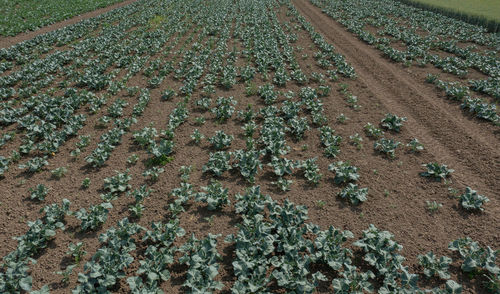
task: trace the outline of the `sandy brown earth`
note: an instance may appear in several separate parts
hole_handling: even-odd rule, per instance
[[[46,26],[34,31],[30,31],[22,33],[12,37],[8,37],[0,36],[0,48],[6,48],[18,43],[31,39],[39,35],[59,29],[78,22],[82,20],[94,17],[112,10],[130,4],[138,0],[127,0],[122,2],[116,3],[107,7],[102,8],[79,15],[71,18],[64,21],[58,22],[51,25]]]
[[[449,241],[468,235],[483,246],[500,247],[500,129],[463,114],[460,109],[443,98],[440,92],[423,83],[423,74],[390,62],[376,50],[358,40],[341,26],[307,1],[293,1],[299,11],[353,66],[358,76],[356,80],[328,81],[333,91],[324,100],[325,113],[333,129],[344,138],[338,158],[334,160],[323,158],[316,128],[310,130],[303,141],[296,142],[289,136],[286,142],[293,148],[287,158],[302,159],[316,157],[324,178],[318,187],[310,186],[299,172],[294,174],[291,192],[279,193],[271,182],[277,180],[270,167],[264,167],[255,180],[263,192],[280,202],[286,199],[309,208],[310,221],[325,229],[330,225],[353,232],[358,239],[370,223],[393,233],[397,242],[405,246],[401,253],[408,259],[405,263],[413,271],[420,271],[416,257],[431,250],[438,255],[454,256],[447,248]],[[174,160],[166,166],[157,183],[150,183],[141,176],[148,153],[134,146],[131,132],[126,134],[104,167],[97,170],[89,169],[83,159],[94,147],[104,130],[94,128],[97,119],[105,110],[90,118],[81,134],[92,134],[92,143],[77,161],[68,156],[77,139],[70,140],[50,161],[49,169],[65,165],[69,171],[61,180],[54,180],[48,170],[29,177],[13,168],[0,183],[0,190],[5,191],[0,206],[0,255],[4,256],[16,247],[16,241],[9,238],[25,233],[27,221],[40,217],[38,210],[48,203],[59,203],[65,197],[72,202],[72,210],[99,203],[103,179],[127,168],[132,176],[131,185],[135,188],[146,183],[155,191],[145,202],[144,215],[136,222],[147,228],[152,221],[168,221],[167,205],[173,200],[169,192],[180,185],[178,170],[182,165],[192,165],[194,169],[191,180],[196,189],[209,183],[211,178],[200,171],[212,149],[206,140],[199,146],[193,144],[190,136],[195,128],[209,138],[219,129],[236,137],[230,150],[245,149],[240,121],[234,118],[223,124],[217,123],[212,114],[201,112],[194,104],[200,94],[191,97],[189,121],[176,130]],[[59,283],[61,277],[55,274],[70,263],[65,254],[69,242],[84,241],[87,261],[99,247],[97,237],[121,219],[130,215],[127,209],[133,200],[123,196],[115,200],[107,222],[97,232],[79,233],[79,221],[68,217],[67,230],[57,234],[47,249],[36,256],[37,264],[31,266],[35,290],[48,283],[54,293],[67,293],[76,286],[76,273],[83,271],[83,262],[75,269],[68,285]],[[205,205],[192,201],[180,216],[180,223],[189,237],[192,232],[200,239],[208,233],[220,234],[218,249],[223,258],[218,278],[226,284],[224,293],[228,293],[234,279],[231,262],[234,258],[234,248],[222,242],[225,235],[237,232],[235,226],[240,220],[231,205],[218,212],[208,211]],[[363,127],[368,121],[376,125],[389,112],[409,118],[400,133],[387,133],[388,137],[396,139],[404,144],[417,137],[427,149],[418,155],[398,149],[396,159],[390,160],[373,150],[373,141],[364,135]],[[326,167],[337,160],[349,161],[360,169],[360,186],[369,188],[368,201],[355,207],[335,197],[341,188],[333,184],[333,177]],[[159,99],[164,88],[178,88],[180,83],[169,76],[159,88],[151,91],[151,102],[132,130],[139,130],[152,122],[158,130],[163,128],[180,98],[165,102]],[[450,195],[448,187],[461,191],[470,186],[491,199],[484,212],[471,214],[460,208],[458,200]],[[446,164],[455,170],[448,185],[418,176],[424,170],[420,165],[434,161]],[[309,57],[297,59],[306,73],[325,72],[317,66],[312,57],[315,51],[306,32],[297,29],[298,44]],[[265,106],[259,97],[244,95],[244,84],[238,84],[229,91],[218,89],[215,96],[234,96],[238,101],[237,110],[242,110],[250,103],[257,107]],[[230,190],[231,203],[235,203],[234,196],[249,186],[236,171],[220,177],[221,183]],[[167,293],[182,293],[186,267],[177,265],[171,268],[172,279],[161,285]],[[452,278],[463,283],[465,293],[481,293],[480,280],[468,280],[459,270],[460,264],[456,261],[451,268]],[[47,184],[52,189],[43,204],[27,200],[27,189],[39,183]],[[349,107],[338,90],[340,82],[349,85],[349,90],[358,97],[361,108],[358,112]],[[362,135],[364,142],[361,150],[349,143],[349,136],[356,133]],[[437,213],[430,213],[425,206],[427,199],[444,204]],[[128,85],[147,86],[145,77],[139,75],[129,80]],[[125,159],[134,152],[141,157],[137,165],[128,165]],[[81,181],[87,177],[93,182],[89,190],[80,189]],[[202,126],[195,125],[194,118],[201,115],[207,117],[207,123]],[[129,290],[125,281],[121,281],[115,292],[125,293]],[[297,92],[301,87],[290,83],[280,90]],[[279,15],[280,21],[292,21],[283,7]],[[0,41],[3,47],[29,38],[22,35],[19,40]],[[328,282],[321,284],[320,293],[331,293],[331,288]],[[341,112],[349,118],[344,124],[334,120]],[[438,286],[435,280],[423,280],[420,286]],[[123,115],[130,115],[135,100],[131,100]],[[137,259],[127,271],[131,276],[138,267]],[[70,20],[43,29],[64,27]],[[109,7],[95,12],[88,17],[113,9]],[[172,53],[186,41],[184,36]],[[125,5],[134,1],[126,1],[116,5]],[[185,237],[179,240],[177,246],[185,241]],[[265,82],[257,78],[258,85]],[[319,86],[311,82],[310,87]]]

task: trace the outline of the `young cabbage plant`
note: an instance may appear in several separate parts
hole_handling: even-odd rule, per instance
[[[338,185],[345,183],[356,181],[359,179],[358,168],[354,166],[351,166],[349,162],[346,162],[340,161],[329,165],[328,168],[331,171],[335,173],[334,182]]]
[[[447,165],[440,165],[440,164],[436,162],[431,162],[433,163],[423,164],[422,166],[427,168],[427,171],[420,173],[420,175],[424,177],[428,177],[436,179],[438,181],[444,180],[447,177],[452,173],[455,171],[453,169],[449,169],[448,170]]]
[[[460,195],[460,203],[463,208],[467,210],[477,210],[482,211],[485,209],[482,207],[485,203],[489,202],[489,198],[483,195],[478,194],[477,191],[473,190],[469,187],[466,187],[466,189],[465,193]]]
[[[424,274],[429,278],[435,276],[436,274],[442,279],[449,279],[450,275],[448,271],[449,266],[452,262],[452,259],[446,256],[442,256],[439,258],[436,257],[432,251],[431,251],[426,254],[418,256],[419,263],[424,269]]]

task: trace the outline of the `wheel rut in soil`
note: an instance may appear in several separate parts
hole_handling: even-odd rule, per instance
[[[400,65],[394,64],[382,57],[378,51],[359,40],[349,32],[340,24],[309,2],[293,0],[295,8],[327,38],[355,69],[360,83],[365,85],[366,89],[374,99],[395,114],[408,117],[407,131],[424,142],[430,153],[434,154],[438,162],[447,164],[463,175],[462,180],[468,180],[463,184],[486,186],[493,196],[499,194],[497,185],[500,181],[500,165],[499,130],[493,126],[482,124],[477,120],[469,120],[456,108],[451,107],[446,101],[439,97],[434,89],[425,86],[422,81],[416,80],[409,75]]]

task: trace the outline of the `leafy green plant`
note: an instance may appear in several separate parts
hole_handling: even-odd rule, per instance
[[[143,202],[146,197],[149,197],[152,191],[151,189],[148,189],[146,185],[142,185],[141,187],[132,191],[127,192],[127,196],[132,197],[134,198],[136,203]]]
[[[100,198],[105,202],[110,202],[117,199],[118,197],[119,196],[115,193],[107,192],[109,193],[104,193],[100,194]]]
[[[278,95],[276,91],[274,91],[274,86],[270,84],[264,84],[266,85],[259,86],[258,91],[259,96],[262,98],[267,105],[274,104],[272,103],[276,102]]]
[[[178,250],[185,254],[179,259],[179,262],[188,266],[187,278],[183,286],[184,286],[190,289],[191,293],[209,293],[223,288],[223,283],[214,280],[218,273],[219,265],[217,261],[221,258],[216,249],[218,235],[213,235],[209,233],[205,239],[199,240],[192,235],[186,243],[182,245]]]
[[[302,140],[303,137],[305,132],[310,129],[309,127],[307,118],[303,117],[301,118],[295,117],[287,121],[294,139],[298,141]]]
[[[425,81],[428,83],[433,84],[438,80],[439,76],[440,75],[436,75],[434,74],[430,73],[426,75]]]
[[[78,265],[76,264],[71,264],[73,265],[68,265],[63,271],[59,271],[55,273],[62,276],[61,283],[63,283],[65,285],[69,284],[70,278],[73,272],[73,269]],[[29,292],[32,294],[33,294],[33,292]]]
[[[363,143],[362,145],[363,139],[357,132],[356,134],[349,136],[350,141],[351,139],[351,144],[353,144],[359,150],[361,150],[363,147]]]
[[[251,121],[247,123],[241,128],[245,131],[244,132],[246,137],[248,138],[252,138],[254,134],[257,129],[257,125],[252,121]]]
[[[30,259],[24,259],[17,262],[12,261],[5,264],[6,268],[5,272],[0,273],[0,291],[7,293],[21,293],[22,290],[26,291],[30,291],[32,286],[32,277],[28,273],[29,268],[28,266],[28,262],[34,262]]]
[[[499,123],[500,117],[497,113],[496,104],[490,104],[486,101],[480,98],[476,98],[464,97],[462,105],[461,103],[461,108],[466,109],[475,114],[479,118],[487,120],[497,124]]]
[[[231,117],[235,110],[234,106],[235,104],[236,106],[237,102],[233,97],[219,97],[216,101],[216,105],[215,107],[211,109],[211,112],[215,114],[216,118],[219,122],[224,122]]]
[[[195,120],[195,124],[197,125],[201,125],[205,124],[206,120],[205,117],[201,116],[200,117],[196,117]]]
[[[146,127],[141,130],[133,133],[134,142],[140,146],[144,148],[146,148],[154,143],[155,138],[159,136],[156,129],[152,127]]]
[[[208,204],[207,209],[212,210],[221,209],[222,206],[230,204],[228,197],[228,189],[223,187],[221,183],[217,181],[212,181],[208,186],[202,187],[203,192],[197,193],[195,197],[197,201],[200,201]]]
[[[166,101],[171,100],[176,94],[176,92],[172,89],[167,89],[165,90],[164,90],[161,96],[161,100]]]
[[[195,144],[199,145],[201,142],[205,137],[198,129],[195,129],[192,134],[191,137]]]
[[[344,266],[345,270],[341,272],[342,277],[338,278],[335,278],[332,282],[333,289],[335,290],[335,293],[348,294],[361,294],[365,292],[373,292],[374,288],[372,284],[368,281],[376,276],[370,271],[364,272],[358,272],[355,266],[347,264]]]
[[[285,100],[282,105],[281,110],[281,111],[284,115],[285,119],[291,119],[297,117],[301,110],[302,103],[299,101],[296,102],[292,100]]]
[[[295,167],[293,161],[283,157],[272,156],[271,161],[268,165],[269,166],[273,168],[273,172],[278,176],[281,177],[287,174],[292,174]]]
[[[238,150],[234,152],[234,154],[236,163],[232,166],[239,169],[241,174],[248,182],[253,183],[255,182],[255,177],[259,169],[263,168],[260,159],[259,161],[260,155],[259,151],[254,150],[250,150],[246,151],[242,150]]]
[[[76,157],[81,154],[81,152],[85,150],[88,145],[90,144],[90,140],[91,136],[89,135],[80,135],[79,138],[80,140],[75,144],[77,148],[71,151],[70,155],[74,157]]]
[[[81,221],[81,231],[95,230],[103,224],[107,219],[109,211],[113,206],[109,203],[102,203],[98,205],[91,205],[88,211],[84,208],[83,208],[78,211],[74,213],[75,217]]]
[[[60,178],[64,177],[67,172],[67,168],[65,167],[60,167],[51,171],[52,176],[57,179],[62,179]]]
[[[349,162],[347,162],[339,161],[328,166],[329,171],[331,171],[335,173],[334,182],[338,185],[349,182],[356,181],[359,179],[358,168],[354,166],[351,166]]]
[[[131,177],[128,173],[128,171],[124,172],[126,173],[121,173],[117,171],[114,172],[118,173],[114,176],[110,177],[104,179],[104,189],[112,193],[117,193],[124,192],[132,187],[128,184],[131,179]]]
[[[424,145],[420,143],[418,139],[414,138],[407,144],[405,145],[413,152],[419,152],[424,150]]]
[[[426,201],[426,205],[428,210],[432,213],[436,212],[440,208],[443,206],[443,205],[435,201]]]
[[[452,259],[446,256],[442,256],[438,259],[431,250],[428,254],[418,256],[419,263],[424,269],[424,273],[428,278],[432,277],[437,274],[442,279],[449,279],[450,275],[448,271],[449,266],[452,262]]]
[[[445,287],[444,289],[440,288],[434,288],[431,290],[431,293],[442,294],[461,294],[463,289],[461,285],[456,282],[452,280],[447,280],[445,283]]]
[[[83,273],[79,273],[78,278],[78,285],[72,292],[77,293],[94,292],[99,291],[107,291],[115,286],[118,281],[126,277],[124,270],[127,267],[134,261],[134,257],[130,256],[130,252],[136,249],[135,240],[131,237],[143,229],[135,223],[131,223],[126,217],[118,222],[117,227],[112,227],[98,237],[101,244],[101,246],[88,263],[85,264]]]
[[[279,67],[276,71],[273,79],[273,83],[280,87],[284,87],[286,84],[290,79],[289,75],[287,73],[285,68],[283,67]]]
[[[478,194],[477,191],[473,190],[469,187],[466,187],[466,189],[465,193],[461,194],[459,198],[460,199],[460,203],[463,208],[467,210],[478,210],[482,211],[485,209],[481,206],[488,202],[489,202],[489,200],[486,196]]]
[[[181,102],[179,103],[178,103],[176,108],[173,110],[169,116],[168,128],[173,130],[175,129],[185,122],[189,115],[189,112],[186,106],[187,102]]]
[[[173,153],[174,143],[172,140],[161,139],[159,143],[155,143],[151,145],[148,151],[149,153],[153,155],[153,156],[154,157],[149,159],[149,165],[164,165],[170,161],[172,159],[168,156]]]
[[[288,180],[282,177],[279,177],[277,181],[271,183],[277,186],[279,190],[280,190],[283,192],[289,191],[290,189],[290,187],[293,182],[292,180]]]
[[[75,244],[74,243],[70,243],[68,246],[68,250],[66,253],[66,254],[71,256],[76,264],[80,263],[80,260],[81,262],[83,256],[85,256],[87,252],[84,250],[84,246],[83,242],[79,242]]]
[[[208,163],[202,167],[203,172],[211,172],[217,176],[221,176],[224,172],[229,170],[233,168],[232,167],[231,163],[230,165],[231,153],[223,151],[218,151],[214,153],[210,153]]]
[[[317,208],[322,209],[325,207],[326,203],[324,200],[318,200],[315,205],[316,205]]]
[[[126,89],[127,95],[130,97],[132,97],[138,94],[136,93],[139,93],[139,88],[138,86],[135,86],[131,87],[127,87]]]
[[[10,162],[9,158],[6,158],[2,156],[0,156],[0,176],[3,176],[6,171],[7,173],[9,166]]]
[[[361,202],[363,202],[367,200],[368,188],[359,188],[358,185],[352,183],[348,183],[348,185],[340,192],[339,192],[338,196],[344,199],[349,199],[352,204],[357,205]]]
[[[38,184],[35,188],[31,188],[29,189],[30,195],[30,199],[34,200],[43,201],[48,193],[49,189],[45,186],[42,184]]]
[[[477,273],[484,269],[493,275],[498,275],[500,272],[500,268],[496,264],[496,258],[500,250],[494,250],[488,247],[486,249],[479,246],[478,242],[473,241],[470,237],[466,237],[455,240],[449,243],[448,249],[452,251],[458,251],[463,260],[464,260],[460,268],[465,272],[472,273]]]
[[[193,169],[193,166],[181,166],[179,170],[180,175],[182,182],[188,182],[190,178],[191,173]]]
[[[440,181],[440,180],[444,179],[450,175],[450,174],[455,171],[452,169],[448,169],[446,165],[441,165],[436,162],[432,162],[434,163],[423,164],[422,166],[427,168],[427,171],[425,172],[420,173],[421,176],[426,177],[430,177]]]
[[[91,182],[90,178],[85,178],[82,182],[81,187],[84,189],[88,189],[90,186]]]
[[[317,91],[318,89],[318,95],[321,97],[326,97],[330,94],[331,90],[331,87],[327,85],[319,85]],[[324,82],[324,80],[320,79],[319,82]]]
[[[246,81],[245,84],[245,90],[244,92],[246,96],[250,96],[257,95],[259,91],[259,90],[257,86],[254,82],[250,81]]]
[[[337,121],[338,122],[342,124],[343,124],[348,120],[350,119],[344,114],[342,113],[339,115],[338,115],[336,119]]]
[[[19,169],[24,169],[31,173],[37,172],[41,171],[43,167],[48,165],[47,156],[43,156],[45,157],[35,157],[29,160],[24,164],[22,164],[18,165]]]
[[[105,129],[111,121],[111,118],[109,116],[103,115],[103,116],[99,118],[96,124],[96,128],[103,129]]]
[[[138,218],[142,217],[143,212],[145,208],[145,207],[141,202],[137,202],[132,205],[129,206],[128,210],[130,211],[131,215],[131,217],[136,218]]]
[[[162,231],[153,232],[159,236],[154,236],[159,242],[160,246],[152,245],[147,248],[145,254],[145,259],[140,261],[140,266],[137,272],[137,274],[146,276],[147,280],[147,285],[150,287],[161,281],[166,281],[170,279],[170,273],[168,270],[168,266],[174,262],[174,248],[171,243],[174,241],[177,235],[183,235],[183,233],[173,231],[174,227],[173,228],[174,223],[169,223],[165,225],[165,229],[161,228],[162,223],[159,224],[160,228],[153,228]],[[150,289],[147,293],[153,293]],[[128,278],[129,283],[130,285],[130,280]],[[158,289],[157,291],[162,291]]]
[[[14,163],[18,162],[21,158],[21,157],[20,153],[15,150],[12,150],[11,154],[10,159],[10,161]],[[5,168],[5,164],[9,165],[7,164],[9,163],[8,161],[9,159],[2,159],[1,155],[0,158],[0,176],[3,176],[2,169]],[[4,161],[7,160],[7,163]]]
[[[317,158],[315,157],[316,158],[305,159],[307,160],[297,162],[296,167],[301,169],[303,172],[304,176],[310,184],[318,185],[322,177],[322,175],[319,168],[317,164],[316,165]]]
[[[145,177],[149,177],[152,182],[156,182],[158,179],[159,175],[165,171],[164,168],[160,168],[155,166],[144,171],[142,175]]]
[[[355,110],[359,110],[361,106],[358,103],[358,97],[349,93],[348,93],[346,98],[346,102],[350,105],[349,106]]]
[[[240,214],[244,214],[250,217],[263,212],[267,204],[271,203],[272,199],[267,195],[262,194],[261,191],[260,186],[253,186],[246,189],[244,195],[238,194],[235,195],[237,202],[235,205],[235,209],[236,213]]]
[[[407,117],[400,117],[396,115],[389,113],[381,120],[381,126],[389,130],[394,130],[392,131],[400,132],[401,127],[403,126],[403,122],[407,121]]]
[[[367,136],[374,138],[378,138],[383,136],[384,134],[384,132],[380,129],[376,127],[372,124],[371,123],[367,123],[364,127],[365,132]]]
[[[234,136],[225,134],[223,130],[218,130],[213,137],[211,137],[208,139],[214,149],[218,150],[222,150],[228,148],[231,144],[234,138]]]
[[[249,122],[253,120],[256,116],[257,114],[254,112],[252,104],[248,104],[246,108],[246,110],[242,110],[238,111],[238,118],[239,118],[244,122]]]
[[[364,260],[377,269],[378,273],[385,276],[385,280],[390,280],[398,276],[398,270],[401,269],[404,258],[400,255],[398,253],[403,247],[393,240],[393,235],[387,231],[382,231],[375,227],[374,225],[370,224],[368,230],[363,231],[363,238],[353,243],[353,245],[362,248],[365,253]]]
[[[119,98],[118,97],[108,108],[108,114],[110,117],[117,118],[123,116],[123,108],[128,105],[128,102]]]
[[[305,85],[308,81],[307,75],[303,73],[300,69],[295,69],[297,70],[292,70],[290,75],[292,80],[293,80],[299,85]]]
[[[196,101],[195,104],[196,106],[205,111],[210,109],[210,104],[211,106],[212,100],[209,98],[207,96]]]
[[[256,73],[255,68],[249,65],[245,65],[247,66],[242,67],[240,72],[240,76],[243,81],[249,81],[254,78],[254,77]]]
[[[334,135],[335,131],[329,127],[327,126],[323,126],[318,129],[320,132],[320,140],[322,144],[325,148],[324,152],[324,156],[328,157],[332,157],[335,158],[340,152],[340,148],[339,146],[342,140],[342,137]]]
[[[391,139],[382,138],[380,139],[374,143],[374,149],[380,152],[387,154],[387,156],[394,160],[395,156],[395,151],[396,149],[401,143]]]
[[[140,157],[136,154],[134,154],[130,155],[127,159],[127,163],[130,164],[136,164],[139,158]]]

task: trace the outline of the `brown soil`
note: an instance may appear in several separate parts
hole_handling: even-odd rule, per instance
[[[314,128],[307,132],[303,141],[296,142],[289,136],[286,142],[293,148],[287,157],[295,160],[316,157],[324,178],[318,187],[310,187],[299,171],[290,178],[294,181],[290,192],[280,194],[271,182],[277,180],[270,168],[265,165],[256,178],[256,184],[261,186],[263,192],[279,202],[288,199],[295,203],[309,207],[309,220],[325,229],[330,225],[352,231],[357,239],[370,223],[393,233],[397,242],[404,246],[402,253],[408,260],[404,263],[413,271],[419,271],[416,256],[433,250],[436,255],[453,255],[447,249],[448,242],[467,235],[485,246],[500,248],[500,192],[498,186],[500,179],[500,131],[491,125],[462,114],[459,108],[452,105],[431,85],[424,84],[424,71],[411,71],[382,57],[380,52],[363,43],[307,1],[294,1],[297,8],[315,27],[354,67],[358,76],[356,80],[341,79],[337,82],[327,82],[332,88],[330,95],[324,99],[325,114],[331,127],[343,138],[340,155],[335,160],[328,160],[321,155],[323,151],[318,140],[318,131]],[[235,136],[230,151],[245,148],[240,121],[234,117],[225,124],[216,123],[213,114],[201,111],[193,104],[200,96],[197,90],[189,102],[189,120],[176,130],[174,160],[168,164],[156,183],[147,182],[142,175],[147,154],[133,143],[132,132],[143,128],[152,122],[159,131],[168,123],[168,116],[182,97],[177,97],[172,101],[160,101],[161,92],[166,88],[178,88],[181,84],[169,75],[158,89],[151,90],[151,102],[130,132],[125,134],[104,167],[97,170],[88,168],[82,159],[95,148],[98,138],[104,131],[92,128],[99,115],[92,116],[82,134],[92,134],[93,142],[75,162],[69,155],[77,139],[72,139],[51,159],[49,169],[65,165],[69,172],[60,180],[52,179],[48,170],[29,177],[12,167],[0,183],[0,190],[5,191],[0,204],[0,257],[15,249],[17,242],[10,237],[25,234],[27,221],[40,217],[38,210],[48,203],[60,203],[63,198],[71,199],[73,211],[101,202],[103,179],[128,169],[132,177],[131,185],[134,189],[145,183],[155,191],[145,201],[144,215],[136,222],[148,229],[152,221],[168,221],[170,217],[165,207],[173,201],[170,191],[181,183],[177,172],[182,165],[192,165],[194,169],[190,180],[196,191],[210,182],[211,176],[202,173],[201,168],[207,161],[211,146],[205,139],[200,146],[193,144],[190,136],[196,128],[208,138],[218,129]],[[69,216],[65,232],[58,231],[53,241],[36,258],[38,263],[31,266],[34,290],[48,283],[53,293],[68,293],[76,286],[77,274],[100,246],[97,237],[121,219],[130,215],[127,209],[134,200],[124,195],[114,201],[108,219],[100,230],[88,233],[79,233],[79,221]],[[199,240],[209,233],[222,235],[218,240],[218,249],[223,258],[217,278],[224,282],[226,294],[235,280],[231,264],[234,258],[234,247],[222,242],[225,236],[237,231],[236,225],[240,220],[231,206],[217,212],[207,210],[205,205],[190,200],[185,213],[180,214],[180,224],[186,231],[186,236],[178,240],[176,245],[182,244],[193,232]],[[400,148],[394,161],[372,150],[373,141],[364,135],[363,127],[368,121],[376,125],[388,111],[408,118],[401,133],[386,133],[387,137],[394,138],[404,144],[417,137],[427,149],[419,154],[409,153]],[[369,188],[368,201],[356,207],[335,197],[341,188],[334,185],[327,165],[338,160],[349,161],[360,169],[360,186]],[[448,186],[464,191],[466,185],[491,198],[484,212],[475,214],[466,213],[459,207],[458,200],[449,195]],[[316,50],[307,33],[297,29],[298,41],[292,45],[305,48],[296,54],[300,66],[308,75],[313,72],[327,73],[317,66],[312,56]],[[65,255],[68,244],[83,241],[87,254],[71,276],[69,286],[59,283],[61,277],[55,274],[71,262]],[[418,175],[424,169],[420,166],[433,160],[455,169],[450,184],[431,181]],[[244,95],[244,84],[236,84],[232,90],[218,90],[212,98],[234,96],[238,103],[236,110],[244,110],[249,103],[257,108],[264,106],[260,97]],[[251,186],[235,170],[218,179],[230,192],[231,205],[235,204],[234,195]],[[166,293],[184,293],[183,284],[187,267],[176,264],[170,270],[173,278],[161,284]],[[43,204],[26,200],[28,188],[39,183],[45,184],[52,188]],[[463,283],[465,293],[481,293],[479,282],[460,276],[459,263],[455,262],[451,270],[452,278]],[[356,111],[349,107],[339,90],[339,83],[348,84],[351,92],[358,97],[361,109]],[[359,150],[349,142],[349,135],[362,134],[364,147]],[[146,78],[139,74],[128,81],[127,86],[147,86]],[[433,215],[425,207],[426,200],[442,203],[443,207]],[[138,165],[127,165],[126,158],[133,153],[140,155]],[[136,98],[120,97],[129,101],[123,116],[129,116]],[[80,189],[81,181],[88,176],[93,182],[88,190]],[[289,82],[282,91],[298,91],[301,87]],[[204,115],[208,122],[201,126],[195,125],[194,118]],[[118,293],[128,293],[128,284],[122,279]],[[334,122],[341,112],[349,118],[344,124]],[[126,273],[132,276],[139,265],[136,259]],[[291,20],[282,8],[278,16],[281,22]],[[327,284],[319,292],[332,293],[331,285]],[[170,52],[176,52],[183,43],[184,39]],[[254,81],[259,85],[263,84],[259,75]],[[237,66],[244,64],[240,55]],[[422,280],[421,286],[426,286],[427,281]],[[206,219],[214,215],[212,222]],[[311,82],[308,86],[318,86]]]
[[[107,12],[114,9],[131,4],[138,0],[127,0],[122,2],[114,4],[110,6],[102,8],[89,12],[79,15],[69,19],[46,26],[34,31],[30,31],[22,33],[12,37],[6,37],[0,36],[0,48],[6,48],[16,44],[33,38],[39,35],[59,29],[78,22],[82,20],[94,17]]]

